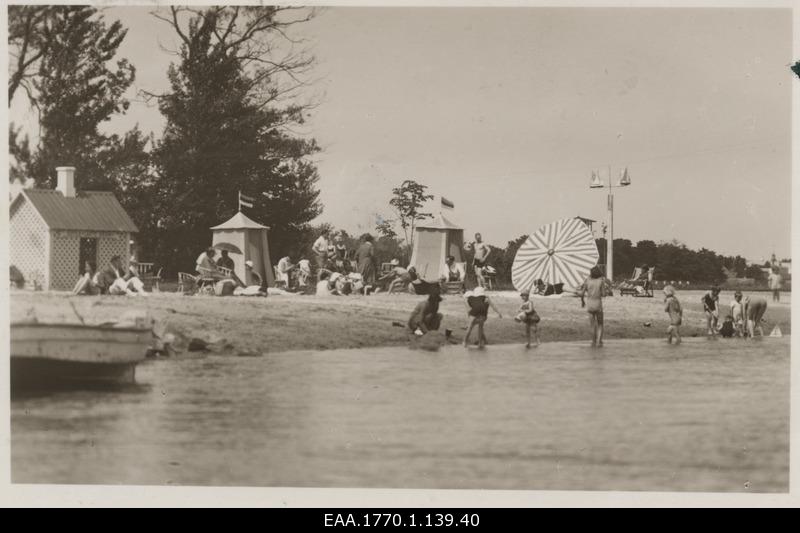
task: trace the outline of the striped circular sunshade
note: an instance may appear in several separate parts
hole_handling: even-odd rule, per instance
[[[512,281],[515,288],[520,291],[533,289],[535,282],[540,279],[547,284],[563,283],[567,287],[574,288],[579,286],[587,277],[591,268],[597,264],[599,255],[594,238],[587,225],[579,219],[567,218],[545,225],[529,236],[517,251],[512,267]]]

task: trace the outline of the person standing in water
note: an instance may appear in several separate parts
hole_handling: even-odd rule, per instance
[[[483,287],[476,287],[470,295],[466,295],[466,303],[470,319],[470,323],[464,339],[464,346],[468,347],[469,343],[469,339],[473,329],[477,324],[478,328],[478,344],[479,348],[483,348],[487,342],[484,330],[484,325],[488,317],[488,311],[490,307],[498,314],[499,318],[503,316],[491,300],[485,294]]]
[[[716,336],[719,316],[719,295],[721,291],[718,286],[714,286],[702,297],[702,302],[706,318],[707,330],[707,336]]]
[[[747,332],[750,338],[754,338],[754,330],[757,329],[762,338],[764,335],[761,322],[767,308],[767,301],[764,297],[758,296],[753,297],[747,296],[744,301],[744,315],[746,318],[746,322]]]
[[[591,270],[589,276],[578,289],[577,292],[581,299],[581,303],[582,307],[586,307],[590,320],[590,324],[593,330],[592,346],[603,346],[604,321],[602,299],[611,293],[610,284],[603,276],[599,267],[595,266]]]
[[[533,303],[530,299],[530,292],[526,290],[520,293],[520,296],[523,302],[519,309],[519,314],[515,317],[515,321],[524,323],[526,327],[526,335],[527,341],[526,348],[530,348],[531,344],[531,336],[532,330],[537,346],[541,344],[538,329],[538,323],[540,322],[540,318],[534,307]]]
[[[664,287],[663,291],[665,295],[665,312],[669,313],[670,321],[670,325],[667,330],[667,342],[671,344],[674,336],[675,340],[675,344],[681,344],[681,339],[679,329],[682,322],[682,309],[680,303],[675,295],[675,289],[671,284]]]

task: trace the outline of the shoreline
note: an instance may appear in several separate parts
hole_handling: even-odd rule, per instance
[[[119,319],[129,312],[146,311],[166,332],[174,334],[186,343],[189,338],[200,338],[218,347],[220,352],[242,355],[254,355],[266,353],[402,346],[408,346],[407,330],[391,323],[398,322],[405,324],[415,305],[426,297],[407,294],[325,297],[289,295],[273,295],[266,297],[185,296],[174,293],[151,293],[144,297],[106,296],[76,296],[66,293],[12,291],[10,295],[11,323],[33,315],[41,322],[79,322],[78,314],[88,323],[99,323]],[[636,298],[615,296],[604,300],[606,339],[611,342],[621,339],[663,338],[669,321],[660,298]],[[579,298],[565,297],[557,299],[534,299],[534,304],[541,317],[540,336],[543,344],[558,342],[589,342],[591,336],[586,312],[580,307]],[[487,292],[503,315],[502,320],[492,311],[485,326],[490,345],[525,344],[524,326],[512,320],[521,301],[515,292]],[[686,339],[705,336],[705,320],[700,301],[703,291],[686,291],[678,295],[684,309],[684,323],[680,335]],[[440,307],[443,316],[442,329],[453,330],[453,339],[462,343],[467,324],[466,306],[459,295],[445,295]],[[775,304],[768,302],[764,329],[767,336],[776,324],[786,336],[791,334],[790,302]],[[722,317],[732,295],[722,294]],[[185,355],[187,349],[176,346]]]

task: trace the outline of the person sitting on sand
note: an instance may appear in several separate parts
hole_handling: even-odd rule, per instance
[[[750,338],[754,338],[754,334],[756,329],[758,330],[760,336],[763,337],[764,335],[761,323],[767,307],[767,301],[764,297],[758,296],[751,297],[749,296],[745,298],[744,305],[744,315],[746,318],[747,333]]]
[[[713,286],[709,291],[705,293],[701,300],[706,318],[707,336],[715,336],[717,331],[717,326],[719,314],[719,295],[721,291],[719,287]]]
[[[540,322],[540,318],[534,307],[532,300],[530,298],[530,292],[526,290],[520,293],[520,296],[523,302],[515,319],[518,322],[524,323],[526,327],[526,335],[527,341],[526,348],[531,347],[531,335],[532,329],[537,345],[541,344],[538,331],[538,323]]]
[[[431,331],[435,331],[439,329],[443,318],[443,314],[439,312],[439,303],[443,300],[438,291],[434,291],[429,294],[427,299],[419,303],[415,308],[411,314],[408,321],[409,334],[425,334]]]
[[[101,293],[100,289],[97,285],[97,275],[93,263],[86,261],[85,263],[83,275],[78,279],[73,289],[73,294],[84,295],[96,295]]]
[[[590,275],[577,290],[577,294],[581,297],[581,305],[586,308],[590,318],[590,324],[593,330],[592,346],[603,346],[604,315],[603,311],[602,298],[611,294],[610,282],[604,278],[600,269],[595,265],[590,271]]]
[[[107,267],[97,273],[94,279],[94,284],[99,290],[101,294],[120,295],[130,295],[145,294],[143,284],[139,278],[134,276],[129,272],[125,274],[121,263],[121,259],[118,255],[111,258]]]
[[[735,330],[733,318],[731,315],[727,315],[720,328],[719,333],[725,338],[731,338],[735,334]]]
[[[670,321],[670,325],[667,330],[667,342],[671,344],[674,336],[675,340],[675,344],[681,344],[681,339],[679,329],[682,322],[682,309],[680,303],[675,295],[675,289],[671,284],[664,287],[663,291],[665,295],[665,312],[669,313]]]
[[[488,311],[490,307],[498,314],[499,318],[503,316],[486,294],[484,288],[479,286],[474,289],[471,293],[465,294],[465,300],[468,310],[468,314],[471,319],[464,341],[464,347],[468,346],[471,333],[474,327],[478,325],[478,344],[479,348],[483,348],[488,342],[485,335],[484,329],[484,325],[488,317]]]
[[[327,270],[322,270],[319,274],[319,281],[317,282],[316,293],[317,296],[325,296],[338,295],[331,283],[331,272]]]
[[[310,260],[306,259],[301,259],[298,263],[297,278],[298,284],[301,289],[305,289],[309,285],[309,281],[312,275],[311,271],[311,267]]]

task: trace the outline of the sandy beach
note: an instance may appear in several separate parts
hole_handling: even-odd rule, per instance
[[[393,326],[393,322],[405,323],[416,303],[425,298],[406,294],[336,297],[278,295],[265,298],[196,296],[185,296],[169,292],[153,293],[145,297],[98,296],[74,296],[64,293],[35,293],[18,291],[11,294],[11,322],[33,315],[40,321],[79,322],[78,313],[88,324],[118,320],[130,311],[145,310],[168,331],[184,340],[196,337],[214,342],[226,352],[253,355],[294,350],[321,350],[402,345],[408,342],[405,329]],[[662,337],[668,324],[661,295],[651,298],[614,297],[605,299],[606,337],[610,339],[636,339]],[[535,306],[542,319],[540,329],[542,342],[589,340],[590,336],[586,314],[576,297],[565,297],[558,299],[534,299]],[[503,315],[502,319],[491,313],[485,329],[491,344],[524,343],[524,327],[512,320],[520,301],[516,293],[510,291],[489,293]],[[684,337],[704,336],[705,321],[700,302],[702,291],[686,291],[678,295],[684,309],[684,320],[681,332]],[[460,296],[445,296],[440,308],[444,315],[443,328],[451,329],[455,340],[462,340],[467,323],[464,303]],[[773,304],[770,295],[763,293],[769,302],[764,325],[765,335],[777,324],[785,335],[790,333],[789,294],[784,295],[781,303]],[[722,293],[721,300],[723,317],[733,294]]]

